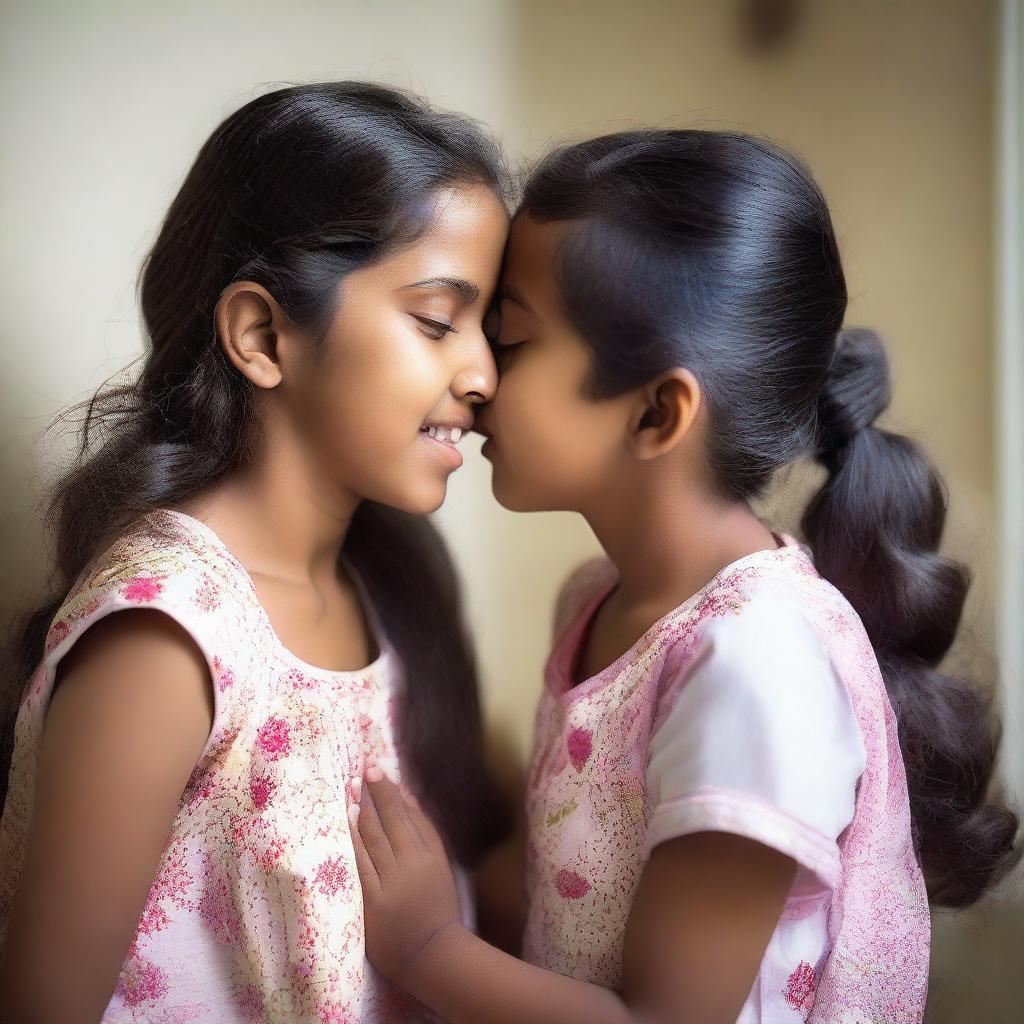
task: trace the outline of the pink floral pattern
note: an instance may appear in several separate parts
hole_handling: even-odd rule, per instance
[[[577,773],[581,771],[589,758],[592,750],[592,735],[590,730],[577,727],[570,731],[566,743],[567,752]]]
[[[163,589],[163,584],[158,577],[138,576],[127,581],[122,588],[122,594],[127,601],[138,603],[146,603],[152,601],[159,596]]]
[[[930,923],[922,876],[913,851],[905,775],[892,708],[863,626],[845,599],[816,573],[808,551],[787,536],[784,548],[754,554],[728,568],[699,593],[657,623],[627,656],[577,689],[569,678],[589,619],[616,581],[613,566],[603,559],[587,564],[569,580],[559,599],[555,622],[555,645],[547,663],[528,781],[527,918],[522,957],[550,970],[617,990],[621,983],[623,934],[645,859],[644,841],[654,802],[645,785],[650,739],[676,702],[710,623],[740,613],[762,582],[780,586],[812,624],[849,696],[868,758],[857,789],[854,819],[839,838],[839,880],[815,905],[790,897],[778,930],[807,928],[808,915],[819,914],[823,945],[820,962],[787,959],[783,947],[769,946],[757,983],[760,1010],[745,1007],[740,1024],[771,1021],[818,1024],[915,1024],[922,1019],[927,987]]]
[[[561,869],[555,879],[555,886],[558,892],[563,898],[571,900],[581,899],[590,890],[590,885],[581,875],[567,869]]]
[[[796,1010],[802,1010],[809,1009],[813,1002],[815,987],[815,976],[813,968],[805,961],[801,961],[788,978],[784,996],[787,1003]]]
[[[330,1021],[364,1024],[435,1021],[435,1017],[376,973],[365,958],[362,917],[347,810],[358,797],[357,784],[368,759],[398,776],[400,767],[394,736],[394,709],[403,679],[385,636],[379,660],[361,672],[324,672],[300,662],[277,641],[246,572],[208,527],[178,512],[153,513],[87,567],[57,614],[46,641],[44,659],[30,681],[18,717],[8,796],[0,826],[0,938],[4,932],[21,874],[32,813],[35,772],[44,718],[59,658],[97,618],[122,608],[154,605],[180,622],[206,657],[214,683],[214,720],[209,740],[187,784],[116,989],[103,1018],[104,1024],[198,1024],[285,1021],[307,1024]],[[468,923],[472,923],[466,876],[456,867]]]
[[[286,756],[290,753],[291,746],[290,739],[290,729],[288,723],[279,717],[272,717],[261,726],[257,734],[257,743],[268,759],[273,760]]]

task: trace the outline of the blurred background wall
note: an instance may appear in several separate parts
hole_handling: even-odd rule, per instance
[[[5,230],[0,238],[0,606],[20,607],[43,585],[46,561],[34,505],[67,446],[58,435],[45,445],[38,438],[54,412],[88,393],[142,350],[134,294],[135,274],[165,209],[202,141],[223,116],[259,92],[284,83],[363,76],[414,90],[487,122],[517,160],[527,161],[551,141],[643,123],[741,128],[770,136],[806,158],[830,201],[844,253],[852,300],[849,321],[878,327],[889,341],[896,385],[889,425],[922,439],[946,474],[952,495],[947,550],[976,569],[963,637],[951,660],[991,686],[997,678],[995,636],[997,577],[994,339],[995,99],[998,5],[988,0],[690,0],[476,0],[308,0],[162,4],[108,0],[44,3],[5,0],[0,45],[0,212]],[[481,662],[489,722],[525,758],[555,591],[569,569],[597,549],[583,522],[571,516],[507,514],[489,496],[489,469],[470,438],[465,468],[454,478],[440,519],[461,568]],[[1012,888],[984,908],[957,918],[937,914],[930,1022],[1018,1021],[1024,986],[1018,966],[1024,926]],[[765,509],[791,527],[815,476],[798,468]]]

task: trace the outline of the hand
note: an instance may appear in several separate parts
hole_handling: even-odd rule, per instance
[[[415,802],[404,797],[398,787],[383,775],[379,768],[371,768],[366,772],[359,809],[351,808],[352,836],[364,905],[366,956],[381,973],[403,987],[417,957],[436,935],[454,925],[461,926],[461,913],[454,878],[445,846],[437,830]]]

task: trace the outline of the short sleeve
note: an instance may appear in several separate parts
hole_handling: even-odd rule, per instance
[[[646,777],[652,808],[644,854],[668,839],[702,831],[727,832],[753,839],[793,857],[801,868],[795,889],[806,895],[835,887],[839,877],[838,837],[853,818],[858,781],[865,767],[866,751],[846,688],[835,672],[821,637],[791,596],[758,593],[736,613],[724,615],[708,624],[698,653],[676,685],[662,686],[663,704],[657,708]]]

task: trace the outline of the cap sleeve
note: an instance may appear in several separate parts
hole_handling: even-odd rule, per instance
[[[87,630],[107,615],[130,609],[147,609],[161,612],[175,621],[189,636],[205,658],[214,684],[215,718],[219,717],[222,694],[247,674],[240,662],[246,647],[238,638],[251,630],[244,589],[237,567],[168,520],[160,522],[161,532],[157,535],[141,527],[120,538],[87,567],[62,605],[48,631],[41,668],[36,677],[36,700],[48,701],[59,663]]]
[[[839,876],[838,837],[853,818],[857,783],[866,762],[865,748],[845,686],[835,672],[821,637],[790,597],[765,593],[754,595],[737,613],[727,614],[708,624],[697,655],[683,675],[665,687],[656,714],[646,778],[652,808],[644,854],[670,838],[703,831],[727,832],[753,839],[793,857],[801,868],[795,888],[807,894],[835,887]]]

